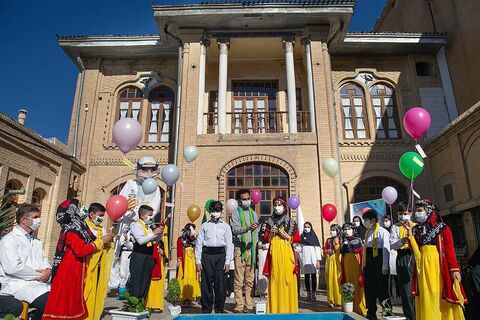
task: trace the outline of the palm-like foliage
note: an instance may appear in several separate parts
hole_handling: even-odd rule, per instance
[[[9,201],[6,201],[10,194],[5,194],[7,195],[3,195],[0,199],[0,204],[2,204],[0,208],[0,238],[4,236],[5,234],[9,232],[14,224],[15,218],[15,212]]]

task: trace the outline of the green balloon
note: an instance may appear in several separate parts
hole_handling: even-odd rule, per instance
[[[204,207],[207,212],[210,213],[210,209],[209,209],[212,202],[216,201],[212,199],[208,199],[210,200],[207,200]]]
[[[424,162],[422,157],[416,152],[405,152],[401,157],[399,161],[399,168],[402,173],[407,179],[412,180],[418,177],[422,172],[424,168]]]

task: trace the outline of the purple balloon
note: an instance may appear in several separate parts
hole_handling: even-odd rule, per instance
[[[394,203],[397,200],[398,194],[396,189],[390,186],[386,186],[382,191],[382,197],[386,203],[390,205]]]
[[[139,122],[132,118],[123,118],[115,123],[113,130],[113,141],[125,155],[130,151],[134,149],[140,142],[142,138],[142,128]]]
[[[296,196],[291,196],[288,201],[289,207],[293,210],[297,209],[300,205],[300,201],[298,197]]]
[[[430,127],[431,119],[428,111],[421,107],[413,107],[405,113],[403,120],[404,127],[407,132],[412,138],[416,140],[423,136],[427,132]]]

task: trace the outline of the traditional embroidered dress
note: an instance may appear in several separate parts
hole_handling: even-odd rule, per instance
[[[363,283],[363,274],[362,265],[363,247],[362,240],[357,237],[353,236],[351,237],[346,237],[342,240],[341,251],[342,255],[341,260],[342,273],[341,284],[349,282],[353,284],[355,288],[353,305],[355,313],[365,316],[367,311],[366,309],[365,298]],[[353,231],[355,226],[351,225]]]
[[[460,320],[464,319],[463,311],[460,305],[460,300],[467,302],[466,296],[460,283],[460,298],[454,291],[454,281],[450,273],[456,271],[460,271],[454,250],[452,233],[450,229],[442,220],[438,208],[429,200],[421,200],[416,203],[416,207],[423,207],[428,214],[427,222],[417,224],[413,229],[413,236],[409,237],[416,263],[413,280],[413,293],[415,297],[416,320],[438,319],[447,320]]]
[[[177,240],[177,260],[182,260],[178,267],[177,278],[180,284],[181,292],[182,293],[181,297],[182,301],[194,301],[200,297],[201,293],[200,289],[199,276],[196,270],[194,246],[196,245],[196,239],[194,235],[191,235],[189,230],[184,230],[183,234]]]
[[[264,237],[265,242],[269,242],[270,246],[263,272],[269,279],[268,284],[267,313],[298,313],[297,271],[298,271],[292,246],[292,243],[300,243],[300,238],[296,224],[286,213],[280,216],[274,214],[267,222],[270,229],[275,226],[279,230],[283,230],[289,235],[289,239],[283,239],[279,236],[266,231]]]
[[[84,297],[85,278],[87,271],[87,260],[90,255],[104,247],[101,238],[96,239],[84,221],[78,214],[78,199],[65,200],[58,208],[56,216],[57,221],[61,224],[62,228],[58,242],[52,269],[53,279],[49,296],[42,319],[47,320],[69,319],[80,320],[85,319],[88,315],[87,307]]]
[[[340,236],[332,237],[327,239],[323,248],[324,254],[326,256],[325,269],[325,277],[327,289],[327,302],[333,305],[337,306],[341,305],[341,283],[342,270],[340,257]],[[341,231],[340,226],[336,225],[336,228],[333,228],[337,231],[337,235],[340,235]]]
[[[161,253],[163,250],[163,242],[159,243],[155,243],[153,246],[153,253],[154,265],[152,269],[151,279],[146,300],[146,308],[150,308],[163,311],[164,307],[164,287],[166,275],[164,263],[164,257]]]
[[[88,312],[88,319],[95,320],[100,319],[104,308],[104,303],[107,293],[108,281],[113,260],[113,255],[114,251],[112,247],[108,246],[94,253],[88,257],[88,265],[85,284],[84,295],[86,301]],[[96,226],[92,221],[88,220],[87,225],[95,236],[99,238],[106,234],[106,230],[100,226]]]

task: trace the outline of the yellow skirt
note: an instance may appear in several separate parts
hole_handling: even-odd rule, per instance
[[[339,252],[334,253],[336,254],[331,255],[327,255],[325,267],[325,275],[327,291],[327,302],[334,305],[341,305],[341,287],[340,283],[341,277],[341,267],[340,256]]]
[[[183,265],[185,269],[184,271],[182,265],[179,266],[177,278],[180,284],[182,301],[194,301],[199,298],[201,294],[198,274],[196,270],[195,258],[194,251],[193,247],[188,247],[184,249],[184,257]]]
[[[158,280],[151,280],[150,285],[146,299],[146,302],[145,307],[148,308],[164,310],[164,290],[165,278],[165,274],[163,274],[162,279]],[[166,270],[162,267],[162,271]]]
[[[366,316],[367,311],[366,307],[364,291],[364,287],[359,285],[360,271],[360,263],[357,259],[355,253],[345,253],[342,258],[344,265],[344,269],[346,282],[350,282],[354,285],[355,289],[353,305],[355,313]]]
[[[463,320],[464,316],[460,305],[453,304],[449,303],[442,299],[443,280],[441,275],[440,266],[440,260],[437,247],[433,245],[424,245],[420,247],[420,259],[417,266],[419,295],[415,299],[416,320],[423,320],[437,319],[446,320]]]
[[[270,241],[271,267],[268,284],[267,313],[298,313],[298,303],[297,278],[293,271],[295,266],[294,254],[290,242],[282,239],[277,236]]]

